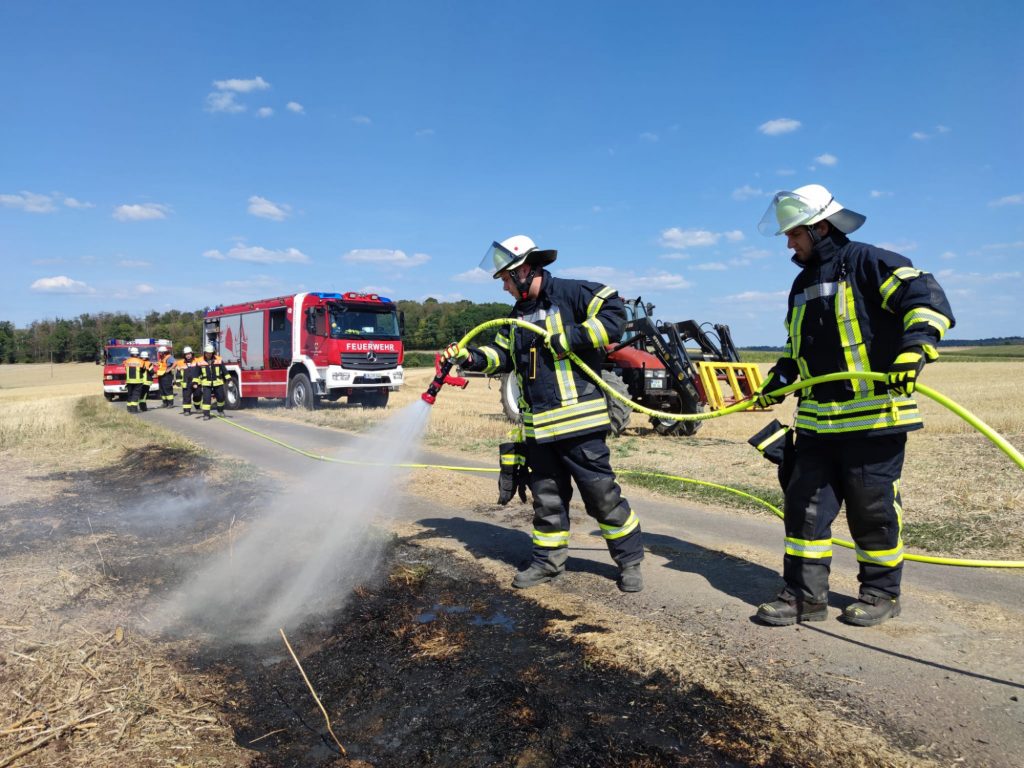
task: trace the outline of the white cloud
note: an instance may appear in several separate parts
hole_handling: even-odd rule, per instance
[[[238,103],[234,92],[212,92],[206,96],[206,111],[213,113],[224,112],[229,114],[242,112],[246,110],[245,105]]]
[[[225,91],[243,93],[259,90],[267,90],[272,86],[259,76],[252,79],[232,79],[213,81],[214,87],[221,91]]]
[[[757,128],[763,134],[771,136],[785,134],[795,131],[801,127],[802,123],[797,120],[789,118],[780,118],[766,121]]]
[[[956,259],[957,255],[951,251],[948,251],[941,253],[940,258],[947,261]]]
[[[876,247],[902,254],[905,253],[915,251],[919,247],[917,243],[913,241],[907,241],[903,242],[883,242],[875,243]]]
[[[698,264],[693,266],[692,269],[702,271],[725,271],[729,268],[724,263],[718,262],[709,262]]]
[[[790,176],[795,175],[796,171],[792,169],[780,169],[776,171],[777,175],[782,176]]]
[[[165,219],[170,211],[169,206],[155,203],[147,203],[143,204],[128,204],[119,206],[114,210],[113,217],[120,221],[139,221],[148,220]]]
[[[305,112],[304,108],[302,104],[294,101],[289,101],[286,105],[286,109],[291,112],[297,114],[304,114]]]
[[[777,291],[773,292],[755,291],[747,291],[727,296],[726,299],[731,301],[759,303],[760,302],[773,302],[781,300],[785,300],[788,296],[788,291]]]
[[[732,191],[732,199],[739,201],[744,201],[761,196],[765,194],[762,189],[753,187],[749,185],[745,185]]]
[[[74,209],[90,209],[96,207],[92,203],[80,201],[71,197],[65,197],[63,204],[67,207]]]
[[[125,268],[147,268],[151,266],[151,262],[141,260],[123,259],[118,262],[118,266]]]
[[[651,270],[644,274],[638,274],[630,270],[620,270],[610,267],[596,266],[594,267],[578,267],[559,271],[566,277],[589,280],[607,285],[615,289],[621,294],[643,293],[653,291],[680,290],[690,288],[693,284],[681,275],[659,270]]]
[[[1010,205],[1020,205],[1024,204],[1024,194],[1013,194],[989,202],[989,206],[996,207],[1000,207]]]
[[[659,141],[659,137],[656,133],[650,132],[644,132],[639,135],[640,140],[650,143],[655,143]]]
[[[699,247],[716,245],[722,237],[731,242],[743,241],[744,236],[740,230],[734,230],[723,233],[718,233],[700,229],[686,230],[674,227],[662,231],[660,237],[660,244],[664,247],[679,249],[691,247]]]
[[[455,281],[479,284],[489,283],[492,279],[492,275],[488,272],[478,267],[456,274],[453,278]]]
[[[368,116],[362,115],[357,115],[350,118],[351,122],[360,125],[368,125],[372,124],[372,120]]]
[[[1014,242],[1002,243],[998,243],[986,244],[981,246],[982,250],[1012,250],[1024,248],[1024,241],[1012,241]]]
[[[918,141],[926,141],[937,135],[950,133],[952,129],[944,125],[938,125],[932,130],[935,131],[931,133],[924,131],[915,131],[910,134],[911,138]]]
[[[379,296],[389,296],[394,294],[395,292],[393,288],[385,285],[379,285],[367,284],[356,289],[356,292],[368,294],[375,294]]]
[[[248,213],[255,216],[281,222],[291,214],[291,205],[275,203],[263,197],[253,195],[248,200]]]
[[[362,263],[381,264],[387,266],[404,267],[408,268],[422,265],[430,260],[430,256],[422,253],[415,253],[410,256],[401,250],[385,249],[353,249],[342,255],[341,260],[350,263]]]
[[[912,139],[919,141],[924,141],[930,138],[930,135],[924,132],[919,131],[915,131],[910,134]]]
[[[819,163],[826,166],[832,166],[836,165],[838,161],[837,157],[829,153],[825,153],[815,158],[815,162]]]
[[[32,213],[50,213],[56,210],[53,200],[51,196],[26,191],[22,191],[18,194],[0,194],[0,205],[21,210]]]
[[[257,246],[245,246],[238,243],[225,254],[216,249],[205,251],[202,256],[216,260],[233,260],[254,263],[310,263],[309,257],[298,249],[292,248],[281,250],[272,250]]]
[[[871,198],[877,198],[890,197],[894,194],[890,191],[872,190],[869,192]]]
[[[53,277],[41,278],[31,284],[30,289],[37,292],[46,293],[77,294],[90,294],[96,292],[85,283],[62,275]]]
[[[261,118],[268,118],[272,116],[274,112],[271,107],[261,107],[256,112],[257,116]]]
[[[136,293],[141,294],[150,294],[155,293],[155,288],[148,284],[143,283],[135,285],[134,289]]]

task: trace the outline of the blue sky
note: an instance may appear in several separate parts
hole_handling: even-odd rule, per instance
[[[1023,335],[1024,179],[1024,13],[1019,2],[778,3],[590,2],[369,2],[65,3],[6,0],[0,4],[0,317],[17,323],[89,312],[190,309],[305,290],[373,290],[396,299],[506,300],[498,283],[474,270],[492,240],[523,233],[559,251],[555,274],[598,280],[655,303],[658,318],[727,323],[739,345],[782,344],[785,297],[795,272],[782,238],[763,238],[756,226],[774,191],[822,183],[845,205],[868,216],[855,238],[895,249],[940,277],[959,321],[950,338]]]

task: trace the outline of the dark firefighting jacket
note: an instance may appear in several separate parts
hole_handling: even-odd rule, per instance
[[[838,372],[863,371],[885,373],[901,351],[918,345],[930,362],[938,357],[936,345],[956,322],[943,290],[931,274],[914,268],[911,261],[899,254],[849,239],[835,232],[815,246],[816,261],[802,266],[789,295],[786,323],[788,336],[783,359],[776,365],[792,381]],[[857,379],[822,383],[799,391],[799,403],[795,425],[798,431],[823,436],[878,435],[909,431],[923,426],[914,398],[888,393],[884,382]]]
[[[568,359],[558,360],[546,346],[542,336],[517,326],[503,326],[496,336],[494,344],[472,349],[467,369],[493,373],[514,372],[518,379],[525,437],[548,443],[565,437],[608,431],[610,424],[605,399],[600,389]],[[543,269],[540,294],[536,300],[519,300],[509,315],[542,327],[550,333],[564,333],[570,349],[591,369],[599,372],[608,346],[620,340],[626,319],[623,302],[614,289],[592,282],[555,278]]]
[[[224,384],[227,375],[226,368],[219,355],[214,354],[208,361],[205,357],[199,358],[199,372],[198,376],[199,384],[203,386],[220,386]]]
[[[194,356],[191,360],[183,358],[176,362],[176,368],[178,383],[183,389],[192,387],[193,383],[198,383],[199,369],[199,359]]]

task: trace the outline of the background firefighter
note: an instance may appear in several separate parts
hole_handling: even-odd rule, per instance
[[[955,321],[944,293],[932,275],[915,268],[907,257],[846,238],[866,221],[864,216],[844,208],[821,185],[811,185],[776,194],[759,227],[764,234],[785,234],[800,270],[788,298],[786,351],[767,376],[756,400],[763,408],[783,400],[770,392],[800,379],[846,371],[886,372],[886,381],[848,380],[824,383],[799,391],[793,464],[785,490],[785,524],[784,588],[775,601],[760,605],[755,617],[771,626],[823,620],[827,615],[828,580],[831,562],[831,525],[844,501],[859,565],[859,599],[844,609],[841,619],[854,625],[873,626],[898,615],[903,559],[901,478],[907,432],[924,426],[916,403],[911,396],[924,364],[939,357],[935,347]]]
[[[141,362],[141,381],[138,402],[138,407],[139,411],[144,412],[148,410],[148,399],[151,385],[153,381],[154,370],[149,352],[144,350],[140,353]]]
[[[148,396],[148,386],[144,366],[144,361],[141,357],[137,347],[130,347],[129,356],[124,360],[126,393],[127,413],[139,413],[140,397]],[[145,394],[142,392],[145,386]]]
[[[177,374],[177,381],[182,390],[182,415],[191,415],[194,406],[198,412],[201,405],[201,390],[199,386],[199,362],[190,346],[184,346],[183,351],[183,358],[176,363]]]
[[[226,368],[220,356],[216,354],[212,344],[206,344],[203,357],[199,362],[199,383],[202,388],[202,403],[201,407],[204,420],[209,420],[211,408],[214,397],[218,414],[224,414]]]
[[[624,305],[614,289],[592,282],[556,278],[542,268],[556,260],[556,250],[539,250],[530,238],[520,235],[492,245],[481,264],[516,300],[511,316],[543,327],[551,334],[546,345],[542,337],[527,329],[503,327],[493,345],[463,349],[452,343],[443,353],[446,358],[458,360],[463,369],[495,373],[513,371],[519,380],[528,486],[533,497],[533,556],[527,568],[517,573],[512,586],[525,589],[551,580],[563,572],[567,558],[570,532],[569,507],[575,481],[588,514],[597,520],[610,553],[619,567],[618,586],[622,591],[636,592],[644,588],[639,566],[644,555],[639,520],[624,497],[612,471],[606,439],[610,424],[605,398],[595,384],[577,370],[565,356],[570,349],[592,368],[599,370],[606,346],[619,340],[625,320]]]
[[[175,359],[166,345],[160,345],[157,350],[157,359],[154,369],[154,377],[158,384],[163,408],[173,407],[174,397]]]

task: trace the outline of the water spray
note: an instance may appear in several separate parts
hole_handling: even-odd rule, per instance
[[[465,389],[469,383],[466,378],[449,375],[454,363],[454,359],[447,359],[442,362],[442,357],[439,353],[435,359],[435,376],[426,390],[421,396],[422,400],[431,405],[435,403],[437,395],[443,385],[453,386]]]

